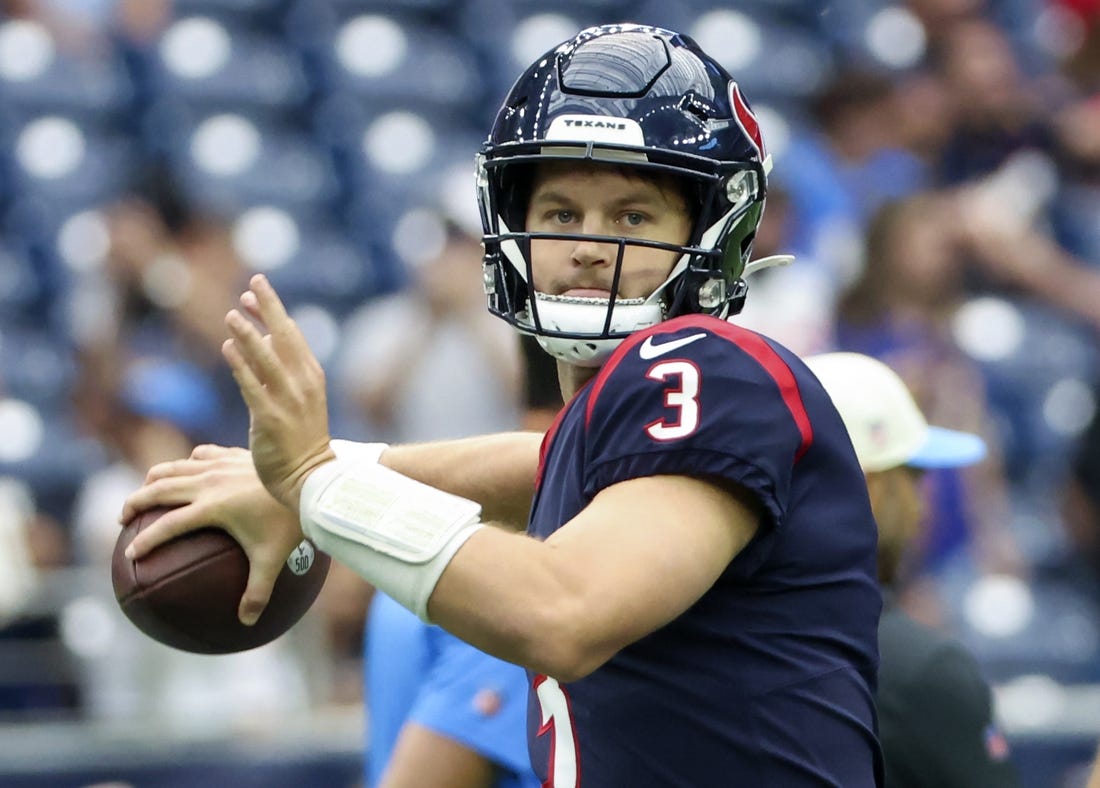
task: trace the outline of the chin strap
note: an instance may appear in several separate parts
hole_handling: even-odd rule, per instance
[[[796,256],[790,255],[774,255],[751,261],[745,265],[742,276],[746,277],[763,269],[788,265],[794,262]]]

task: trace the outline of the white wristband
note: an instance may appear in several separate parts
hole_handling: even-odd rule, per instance
[[[341,561],[425,621],[429,621],[426,604],[443,571],[461,545],[480,527],[480,504],[428,486],[373,461],[358,459],[337,459],[318,468],[306,480],[301,494],[300,516],[304,532],[318,547]]]
[[[385,450],[389,448],[389,444],[383,443],[365,443],[341,439],[332,439],[329,446],[339,459],[360,460],[367,462],[377,463]]]

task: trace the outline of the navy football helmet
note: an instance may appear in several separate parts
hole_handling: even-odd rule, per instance
[[[490,311],[534,336],[551,355],[578,365],[599,366],[622,339],[634,331],[681,314],[701,313],[724,317],[741,310],[746,289],[743,277],[765,202],[767,171],[770,165],[756,118],[733,78],[689,37],[660,28],[628,24],[591,27],[543,56],[520,76],[500,109],[478,157],[478,195],[484,229],[484,271]],[[675,177],[684,185],[695,222],[691,237],[683,247],[602,235],[597,240],[618,246],[616,284],[628,244],[665,248],[680,255],[669,277],[650,297],[634,299],[581,298],[532,292],[529,247],[533,239],[576,239],[577,235],[524,232],[532,165],[549,160],[602,162]]]

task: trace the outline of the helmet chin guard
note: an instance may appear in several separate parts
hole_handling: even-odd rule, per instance
[[[617,300],[612,304],[611,299],[550,295],[536,292],[534,309],[529,302],[527,311],[520,315],[520,326],[527,324],[542,348],[557,359],[579,366],[588,367],[599,367],[622,341],[627,336],[635,331],[655,325],[666,318],[661,303],[642,298]],[[539,328],[532,317],[533,312],[538,314]],[[610,328],[605,330],[610,309]]]

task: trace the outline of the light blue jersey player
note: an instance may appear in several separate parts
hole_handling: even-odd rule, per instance
[[[539,784],[531,768],[525,733],[528,687],[524,669],[489,656],[435,626],[427,625],[380,591],[374,595],[367,626],[365,650],[365,684],[369,712],[366,778],[369,787],[379,786],[405,723],[414,723],[458,743],[495,765],[493,788],[538,788]]]

